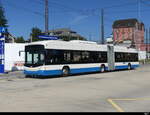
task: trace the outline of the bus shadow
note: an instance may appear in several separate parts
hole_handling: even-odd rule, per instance
[[[76,74],[72,74],[68,76],[63,76],[59,75],[55,76],[28,76],[25,78],[39,79],[56,79],[65,78],[78,77],[84,75],[82,76],[93,75],[99,74],[103,75],[101,74],[114,73],[126,71],[135,71],[135,69],[129,70],[123,69],[125,70],[121,70],[107,71],[102,73],[100,72],[96,72],[84,73]]]

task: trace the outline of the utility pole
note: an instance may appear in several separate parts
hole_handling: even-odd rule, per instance
[[[101,12],[101,42],[103,45],[105,41],[104,40],[104,9],[102,9]]]
[[[150,58],[150,29],[149,27],[149,31],[148,44],[148,48],[149,60]]]
[[[0,7],[2,7],[2,1],[0,0]]]
[[[31,34],[30,35],[30,43],[34,42],[33,41],[33,38]]]
[[[148,59],[148,29],[146,29],[146,59]]]
[[[138,0],[138,18],[140,22],[141,20],[141,0]]]
[[[48,4],[48,0],[45,0],[45,33],[48,34],[49,28],[49,11]]]
[[[2,5],[1,0],[0,1],[0,8]]]

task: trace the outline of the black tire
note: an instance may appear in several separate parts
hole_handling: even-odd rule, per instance
[[[132,69],[131,64],[128,64],[128,70],[131,70]]]
[[[69,76],[70,72],[70,69],[68,67],[64,67],[62,70],[62,76],[64,77]]]
[[[100,72],[103,73],[106,71],[105,65],[102,65],[100,69]]]

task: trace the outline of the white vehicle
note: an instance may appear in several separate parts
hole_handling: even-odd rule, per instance
[[[78,40],[67,42],[66,41],[48,40],[49,41],[45,41],[35,42],[30,44],[25,47],[25,69],[24,73],[28,76],[49,76],[60,75],[67,76],[71,74],[87,73],[92,72],[101,72],[117,70],[122,69],[133,69],[138,67],[139,66],[138,57],[138,53],[135,49],[131,49],[124,47],[109,45],[101,45],[94,42],[84,41],[78,41]]]

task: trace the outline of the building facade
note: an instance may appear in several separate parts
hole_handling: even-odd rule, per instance
[[[57,36],[66,41],[75,40],[87,40],[85,38],[76,32],[68,28],[61,28],[59,29],[51,30],[47,33],[50,35],[54,35]]]
[[[131,46],[139,50],[145,51],[143,50],[145,50],[144,37],[145,29],[144,24],[140,22],[136,19],[128,19],[124,20],[118,20],[114,22],[113,26],[113,30],[114,42],[117,44],[123,43],[127,41],[129,42],[127,43],[131,43]]]

